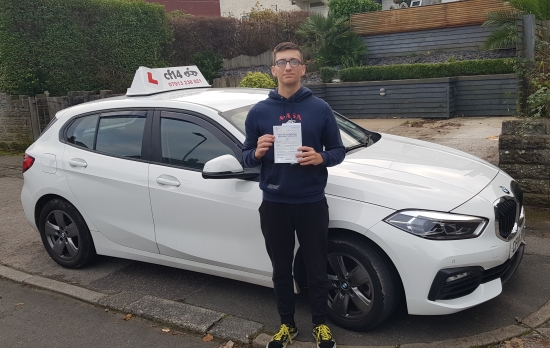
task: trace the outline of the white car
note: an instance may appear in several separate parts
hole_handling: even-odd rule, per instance
[[[242,169],[241,151],[244,138],[244,122],[249,108],[268,96],[268,90],[236,88],[200,88],[173,90],[188,84],[160,80],[162,69],[153,70],[142,68],[127,95],[79,105],[60,111],[39,139],[27,149],[23,165],[24,181],[21,198],[27,220],[39,232],[46,250],[57,263],[65,267],[76,268],[86,265],[98,254],[148,262],[216,275],[271,287],[272,267],[264,246],[258,211],[262,198],[257,180],[259,169]],[[330,168],[326,194],[330,208],[329,252],[327,269],[330,286],[328,298],[330,320],[348,329],[372,328],[390,316],[404,295],[410,315],[439,315],[457,312],[485,302],[501,293],[503,284],[517,269],[524,253],[523,236],[525,222],[521,189],[512,178],[495,166],[466,153],[430,143],[366,130],[340,115],[335,114],[347,152],[342,164]],[[294,271],[297,291],[308,285],[298,243]],[[143,84],[155,82],[166,87],[153,89]],[[190,85],[205,86],[193,76]]]

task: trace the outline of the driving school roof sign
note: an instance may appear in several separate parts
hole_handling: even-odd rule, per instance
[[[184,66],[182,67],[175,67],[154,69],[150,69],[146,67],[141,67],[137,70],[130,88],[128,88],[126,95],[131,96],[148,95],[167,91],[191,88],[204,87],[211,87],[202,74],[196,66]]]

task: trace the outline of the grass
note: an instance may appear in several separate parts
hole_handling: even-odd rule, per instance
[[[23,157],[24,156],[24,152],[20,152],[0,150],[0,156],[19,156]]]

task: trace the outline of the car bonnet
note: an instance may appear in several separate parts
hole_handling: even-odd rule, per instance
[[[329,169],[329,178],[326,190],[327,194],[374,204],[398,210],[411,208],[444,211],[449,211],[469,200],[490,183],[499,172],[498,168],[476,157],[457,150],[431,143],[386,134],[382,134],[382,138],[376,143],[359,151],[347,155],[344,163]]]

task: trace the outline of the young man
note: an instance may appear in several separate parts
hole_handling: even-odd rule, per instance
[[[328,207],[324,193],[328,175],[327,167],[341,163],[345,156],[345,151],[333,112],[327,103],[313,96],[310,90],[300,85],[306,70],[299,46],[286,42],[276,46],[273,53],[272,75],[278,79],[278,88],[269,93],[269,98],[260,102],[250,110],[246,120],[246,138],[242,157],[246,167],[256,167],[261,165],[260,187],[263,191],[263,201],[259,209],[262,233],[265,239],[266,248],[273,266],[273,280],[281,326],[279,332],[274,335],[267,348],[284,348],[298,333],[294,320],[294,287],[292,271],[296,233],[305,263],[309,288],[313,328],[313,334],[319,348],[330,348],[337,347],[329,328],[324,324],[327,311],[328,281],[326,267],[327,261]],[[274,152],[274,126],[300,123],[302,146],[295,149],[297,163],[275,163]]]

